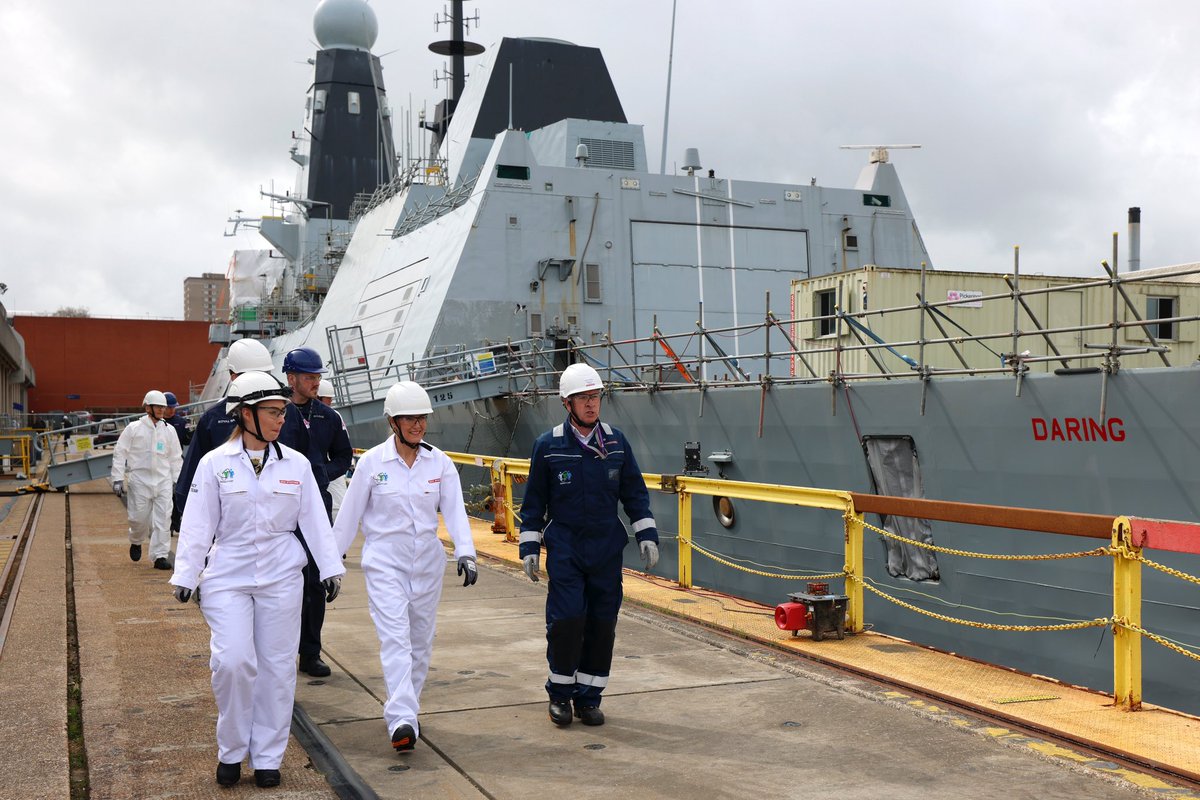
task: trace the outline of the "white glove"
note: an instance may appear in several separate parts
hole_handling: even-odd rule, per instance
[[[341,575],[325,579],[322,583],[326,593],[326,603],[331,603],[340,593],[342,581]]]
[[[118,497],[123,497],[124,493],[124,484],[123,480],[116,480],[112,482],[112,490],[114,494]]]
[[[659,555],[658,546],[654,541],[646,540],[639,543],[639,547],[642,559],[645,565],[645,571],[650,571],[658,563]]]
[[[523,568],[528,577],[534,582],[539,582],[538,572],[539,568],[539,557],[536,553],[523,557],[522,562]]]

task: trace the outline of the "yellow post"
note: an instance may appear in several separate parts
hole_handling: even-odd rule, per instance
[[[512,475],[508,471],[506,462],[501,461],[500,468],[503,484],[506,530],[506,542],[518,542],[519,536],[515,518]]]
[[[1119,517],[1114,520],[1112,532],[1113,565],[1113,617],[1118,621],[1141,627],[1141,581],[1140,562],[1131,557],[1139,554],[1141,549],[1130,545],[1131,525],[1127,517]],[[1114,624],[1114,698],[1117,707],[1129,711],[1140,711],[1142,703],[1142,679],[1141,634],[1122,625]]]
[[[678,583],[682,588],[692,588],[692,515],[691,492],[680,490],[678,494]]]
[[[864,573],[863,550],[864,515],[855,511],[851,504],[847,509],[845,524],[845,570],[848,574],[845,580],[845,593],[848,597],[847,627],[850,632],[860,633],[864,630],[863,587],[862,581]]]

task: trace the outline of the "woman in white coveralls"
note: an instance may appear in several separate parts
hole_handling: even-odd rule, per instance
[[[327,603],[337,596],[344,570],[332,537],[325,509],[307,457],[276,442],[284,420],[287,390],[270,374],[250,371],[241,375],[228,387],[227,412],[235,414],[237,426],[229,440],[206,455],[197,466],[181,525],[173,578],[176,599],[184,604],[203,587],[202,611],[210,629],[212,684],[218,710],[216,731],[219,761],[215,778],[220,785],[233,785],[240,779],[241,762],[249,755],[260,788],[280,784],[279,768],[289,736],[295,689],[295,655],[299,643],[305,551],[294,532],[302,527],[326,588]]]
[[[380,657],[389,694],[383,711],[395,752],[411,752],[419,735],[418,713],[420,695],[428,673],[446,559],[445,551],[437,535],[439,508],[453,541],[458,573],[467,587],[477,580],[476,555],[463,501],[460,480],[454,464],[443,452],[422,440],[432,408],[428,395],[418,384],[405,380],[388,389],[383,410],[393,435],[360,457],[333,529],[339,554],[346,552],[361,526],[364,538],[361,563],[366,582],[370,611],[381,645]]]
[[[143,406],[146,413],[123,429],[114,450],[110,476],[113,492],[119,497],[127,494],[127,512],[129,523],[130,558],[135,562],[141,560],[143,543],[149,538],[151,558],[156,569],[166,570],[172,568],[169,560],[171,544],[170,524],[173,487],[182,467],[182,453],[178,437],[164,420],[167,404],[165,393],[151,389],[144,397]]]

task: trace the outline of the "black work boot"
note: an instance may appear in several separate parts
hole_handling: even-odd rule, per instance
[[[563,727],[570,725],[572,721],[572,715],[571,704],[569,700],[559,701],[551,699],[549,702],[548,711],[551,721],[558,726]]]
[[[331,668],[317,655],[309,656],[301,655],[299,662],[299,670],[313,677],[328,677],[331,673]]]
[[[131,544],[129,550],[129,555],[132,561],[136,562],[141,560],[142,552],[142,545],[138,544]]]
[[[172,569],[172,565],[168,559],[164,557],[160,557],[154,560],[154,568],[161,570],[168,570]]]
[[[258,787],[263,788],[275,787],[280,785],[281,779],[280,771],[275,769],[255,769],[255,782]]]
[[[580,719],[582,724],[590,726],[596,726],[603,725],[605,721],[604,714],[599,707],[593,706],[581,706],[576,703],[574,710],[574,716]]]
[[[405,752],[414,750],[417,737],[412,726],[407,724],[402,724],[392,733],[391,740],[393,748],[397,752]]]
[[[220,761],[216,770],[216,781],[219,785],[226,786],[236,785],[240,781],[241,762],[229,764]]]

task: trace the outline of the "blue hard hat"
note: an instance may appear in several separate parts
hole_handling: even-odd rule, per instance
[[[298,373],[323,374],[325,370],[320,355],[313,348],[301,347],[289,351],[285,356],[282,369],[286,373],[294,372]]]
[[[168,391],[164,393],[167,407],[175,407],[179,405],[178,401],[175,395],[172,392]]]

